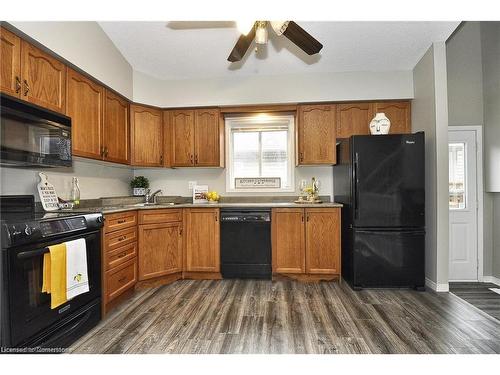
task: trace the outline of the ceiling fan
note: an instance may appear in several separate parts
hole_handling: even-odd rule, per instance
[[[248,24],[240,22],[237,23],[238,28],[242,34],[237,41],[227,60],[231,62],[236,62],[241,60],[248,50],[253,40],[258,44],[267,44],[268,40],[268,27],[270,26],[275,33],[279,36],[283,35],[296,45],[302,50],[309,55],[313,55],[319,52],[324,46],[308,33],[294,21],[256,21]]]

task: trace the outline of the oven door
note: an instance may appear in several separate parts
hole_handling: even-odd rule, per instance
[[[47,329],[101,296],[101,283],[100,266],[101,262],[100,241],[100,231],[95,231],[69,237],[58,238],[52,241],[8,250],[8,281],[10,333],[10,343],[13,348],[28,341],[34,336]],[[50,308],[51,295],[41,292],[43,276],[43,249],[48,246],[67,241],[73,240],[79,238],[84,238],[86,242],[89,284],[89,292],[80,295],[54,309]]]
[[[56,167],[72,165],[71,148],[71,119],[10,98],[2,95],[1,106],[0,153],[0,165]]]

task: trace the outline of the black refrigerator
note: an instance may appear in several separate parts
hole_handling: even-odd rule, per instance
[[[423,132],[412,134],[365,136],[353,136],[348,139],[342,140],[337,144],[337,165],[333,167],[334,190],[335,200],[343,204],[342,215],[342,276],[354,289],[371,288],[392,288],[407,287],[424,290],[425,274],[425,139]]]

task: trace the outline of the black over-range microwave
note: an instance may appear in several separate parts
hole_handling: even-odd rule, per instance
[[[71,146],[71,118],[37,106],[29,104],[18,99],[2,94],[0,98],[1,107],[0,112],[1,117],[0,138],[0,165],[5,166],[32,167],[59,167],[72,165]]]

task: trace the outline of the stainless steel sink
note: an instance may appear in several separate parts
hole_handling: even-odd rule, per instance
[[[156,206],[160,205],[157,203],[137,203],[139,204],[135,204],[128,206],[131,207],[143,207]]]
[[[169,203],[140,203],[127,206],[130,207],[142,207],[159,206],[172,206],[176,204],[177,203],[171,202],[167,202]]]

